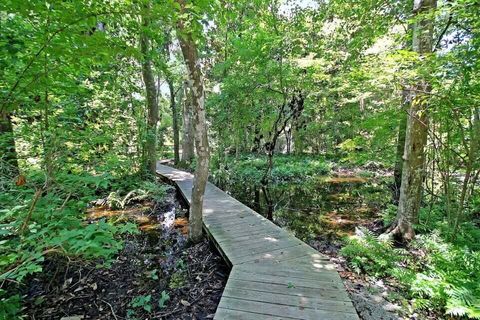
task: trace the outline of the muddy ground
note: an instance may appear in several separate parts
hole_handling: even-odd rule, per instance
[[[30,279],[28,288],[24,291],[25,303],[24,313],[31,319],[66,319],[70,320],[93,319],[211,319],[219,302],[228,274],[228,269],[221,258],[206,240],[190,247],[186,241],[187,221],[184,210],[171,190],[163,203],[138,203],[122,210],[113,210],[103,207],[94,207],[89,210],[89,219],[93,220],[103,217],[122,216],[127,219],[134,219],[140,226],[141,232],[136,235],[130,235],[118,241],[124,241],[124,248],[109,266],[100,267],[101,261],[90,262],[61,260],[53,258],[45,262],[43,272]]]

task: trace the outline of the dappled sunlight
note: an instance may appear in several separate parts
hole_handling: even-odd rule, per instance
[[[366,179],[361,177],[355,176],[338,176],[336,177],[329,177],[324,180],[325,182],[333,184],[352,183],[366,183],[367,181]]]
[[[184,217],[179,217],[181,218],[176,218],[174,221],[174,228],[179,230],[183,235],[188,235],[188,219]]]
[[[278,242],[279,240],[277,238],[269,237],[265,237],[264,239],[270,242]]]
[[[146,205],[146,206],[126,208],[124,209],[114,210],[104,206],[100,207],[94,207],[87,209],[87,214],[88,218],[93,219],[107,218],[120,217],[128,218],[129,217],[134,217],[136,221],[143,222],[147,222],[149,218],[142,215],[152,207]]]

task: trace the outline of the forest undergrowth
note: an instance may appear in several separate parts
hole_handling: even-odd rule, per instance
[[[304,156],[280,156],[275,163],[275,169],[272,173],[271,192],[277,204],[274,217],[276,223],[286,228],[321,252],[327,254],[336,263],[362,319],[395,318],[437,319],[455,317],[479,318],[480,293],[479,289],[480,251],[480,221],[478,204],[467,221],[462,224],[458,232],[454,234],[444,211],[444,204],[440,202],[435,205],[422,208],[416,229],[418,236],[412,243],[403,244],[381,236],[395,217],[397,207],[392,201],[393,171],[380,163],[373,162],[358,164],[346,162],[339,164],[332,159]],[[214,168],[212,179],[235,196],[260,212],[265,209],[262,194],[255,196],[260,187],[260,179],[266,163],[264,158],[252,155],[237,158],[229,158],[217,172]]]

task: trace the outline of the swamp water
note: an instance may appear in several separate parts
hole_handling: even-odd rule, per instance
[[[287,228],[302,240],[307,241],[320,237],[325,238],[338,238],[355,233],[355,227],[379,223],[381,211],[386,207],[391,199],[389,184],[391,180],[391,175],[378,175],[372,174],[356,175],[335,174],[331,176],[324,176],[310,177],[304,181],[284,182],[271,185],[270,190],[274,205],[274,221],[281,226]],[[243,185],[232,185],[225,188],[231,195],[258,212],[266,215],[266,205],[262,193],[253,186]]]

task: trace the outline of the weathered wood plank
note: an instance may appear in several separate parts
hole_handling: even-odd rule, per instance
[[[222,297],[219,308],[243,311],[253,312],[270,316],[279,316],[290,317],[296,319],[318,320],[321,319],[343,319],[347,320],[354,319],[358,319],[356,314],[342,312],[338,312],[322,310],[314,310],[298,306],[290,306],[272,303],[269,303],[224,297]],[[263,319],[260,315],[258,319]]]
[[[303,282],[311,284],[316,284],[319,282],[316,287],[322,286],[322,283],[326,281],[334,283],[338,283],[342,287],[343,283],[337,273],[332,271],[330,272],[323,272],[318,274],[310,275],[301,272],[289,271],[280,271],[272,268],[269,272],[265,271],[258,270],[250,264],[244,264],[235,267],[235,269],[231,271],[231,277],[242,279],[242,278],[247,279],[254,277],[263,279],[267,279],[271,277],[285,282],[285,279],[296,279],[298,284],[301,285],[300,283]],[[271,283],[275,283],[272,279]]]
[[[297,318],[285,317],[270,316],[263,314],[253,313],[245,311],[232,310],[228,309],[218,308],[215,314],[214,320],[229,320],[233,319],[238,320],[260,320],[258,319],[267,320],[288,320],[295,319]]]
[[[330,285],[332,286],[325,286],[321,288],[309,288],[290,286],[287,284],[273,284],[233,279],[228,279],[227,287],[247,290],[291,295],[305,297],[320,297],[324,300],[338,301],[349,302],[350,300],[343,291],[337,290],[339,286]]]
[[[293,295],[278,293],[263,292],[259,291],[227,287],[223,292],[222,296],[233,298],[276,304],[280,304],[290,306],[298,306],[315,310],[321,310],[339,312],[352,313],[352,302],[327,300],[322,298],[321,296],[317,297],[306,297],[298,295]]]
[[[326,285],[332,285],[336,288],[340,289],[343,285],[340,278],[336,277],[333,277],[329,274],[325,274],[323,273],[318,275],[318,279],[314,280],[310,279],[304,279],[291,277],[279,276],[273,269],[274,273],[273,275],[250,272],[246,272],[241,270],[234,269],[230,274],[229,278],[240,280],[261,282],[275,284],[281,284],[286,285],[290,284],[296,287],[315,288],[321,288]]]

